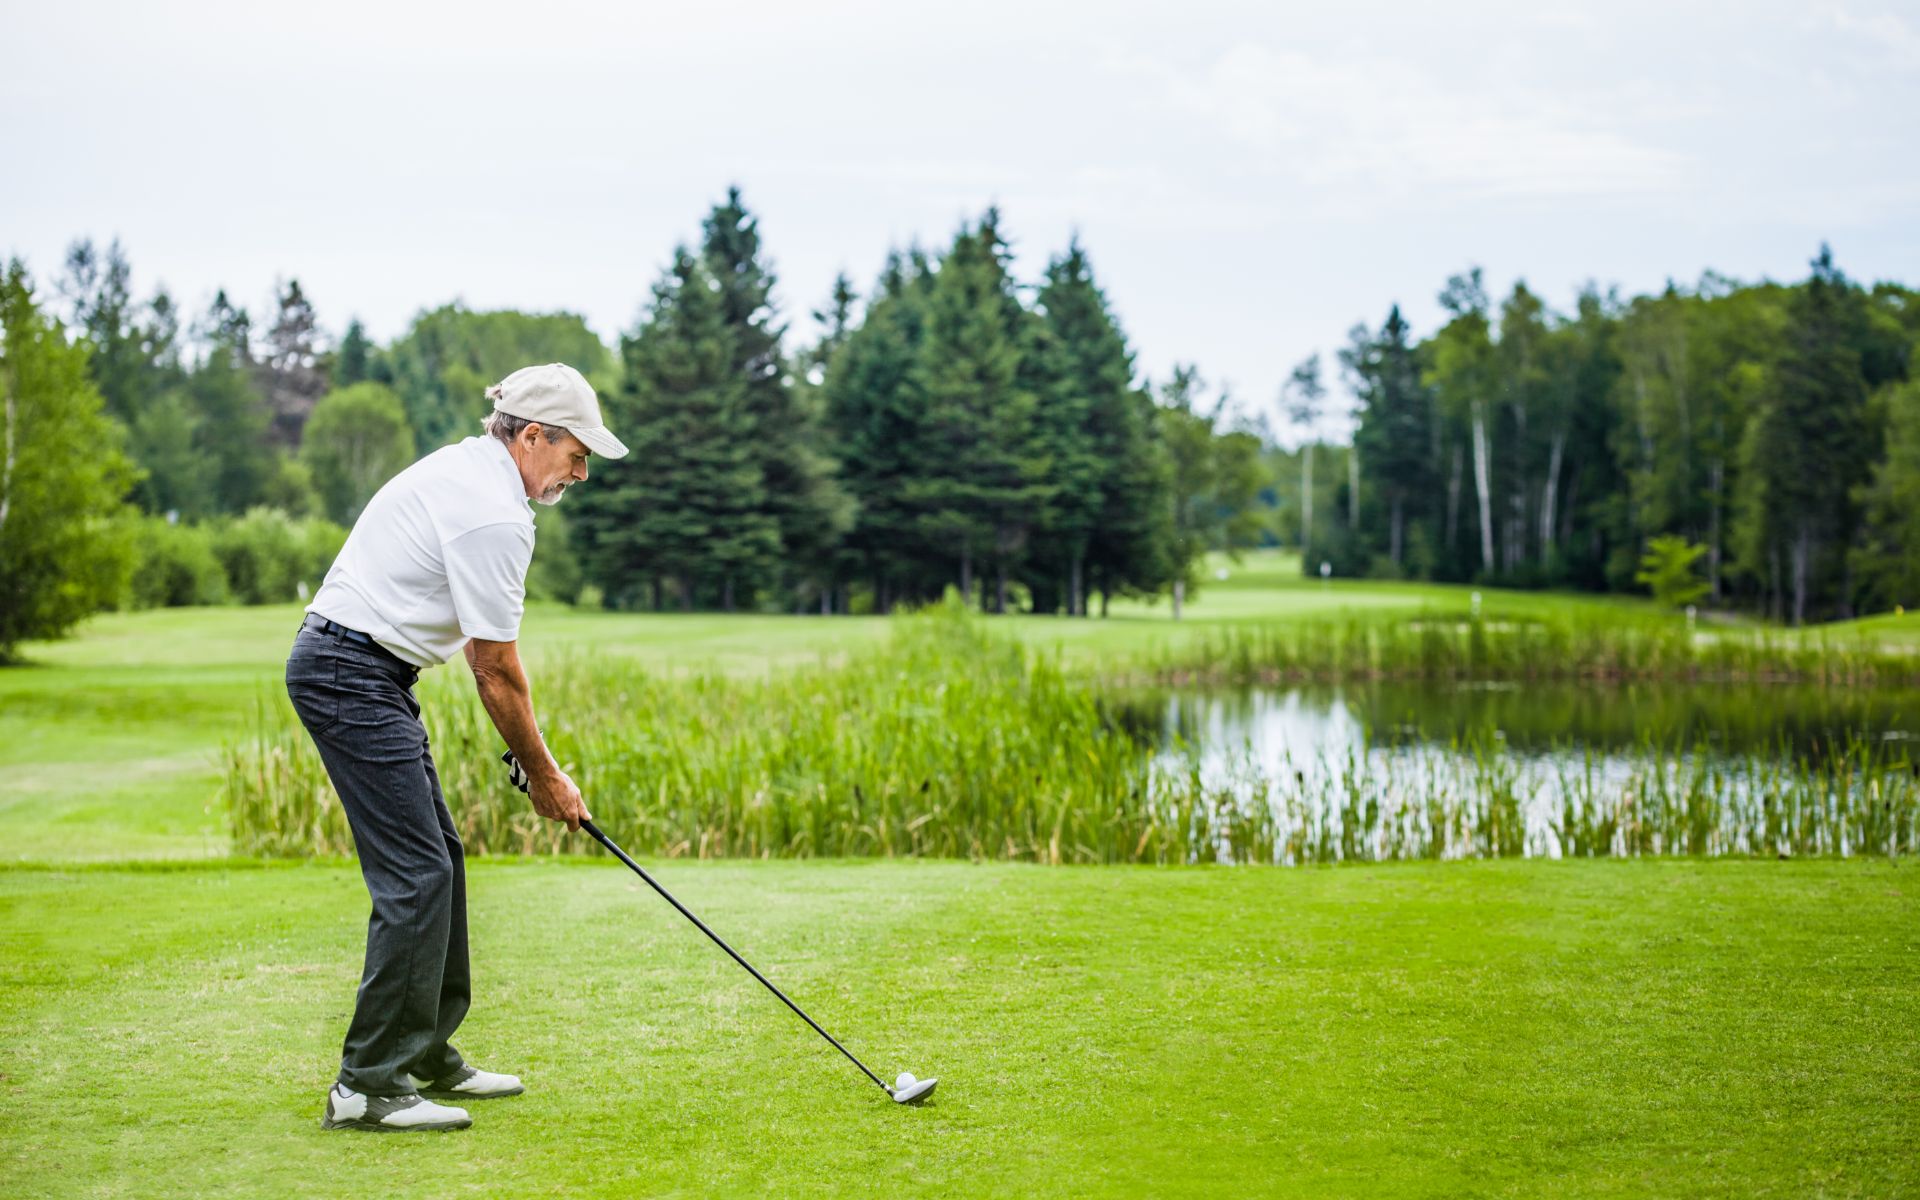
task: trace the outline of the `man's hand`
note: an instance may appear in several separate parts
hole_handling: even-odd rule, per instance
[[[570,830],[578,831],[582,819],[591,819],[580,791],[567,774],[557,770],[545,778],[534,778],[529,781],[529,797],[536,812],[548,819],[565,822]]]
[[[466,654],[484,707],[529,781],[527,790],[534,808],[541,816],[566,823],[570,830],[578,831],[581,820],[590,818],[579,791],[548,750],[534,719],[529,686],[514,643],[471,639],[466,646]]]

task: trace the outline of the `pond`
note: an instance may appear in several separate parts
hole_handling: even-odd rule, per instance
[[[1282,829],[1280,861],[1477,856],[1658,853],[1751,854],[1911,852],[1920,800],[1920,698],[1912,690],[1688,685],[1609,687],[1480,683],[1433,685],[1385,684],[1143,692],[1113,699],[1112,713],[1135,737],[1156,748],[1155,771],[1271,817]]]

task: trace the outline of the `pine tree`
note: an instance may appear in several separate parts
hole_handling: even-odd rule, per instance
[[[1828,573],[1846,550],[1854,527],[1853,490],[1866,481],[1874,458],[1859,347],[1860,295],[1833,264],[1829,250],[1823,245],[1809,280],[1792,297],[1788,333],[1769,393],[1746,441],[1743,468],[1746,483],[1745,542],[1750,567],[1772,582],[1772,591],[1788,600],[1787,614],[1796,626],[1804,622],[1812,605],[1826,595],[1844,615],[1852,598]]]
[[[1093,275],[1089,260],[1076,237],[1065,254],[1052,260],[1038,298],[1043,325],[1028,352],[1044,375],[1037,418],[1038,439],[1049,464],[1048,483],[1053,493],[1036,536],[1034,593],[1040,596],[1043,580],[1051,592],[1064,576],[1066,611],[1071,616],[1086,616],[1086,561],[1110,500],[1117,507],[1128,502],[1108,492],[1119,480],[1108,478],[1121,468],[1120,410],[1132,403],[1133,356]]]
[[[615,606],[661,605],[669,592],[683,608],[726,600],[728,589],[752,588],[772,578],[780,548],[780,530],[767,499],[760,450],[752,443],[756,423],[722,289],[699,258],[683,247],[655,288],[647,319],[621,342],[626,377],[620,390],[602,397],[607,417],[633,451],[624,459],[599,465],[597,487],[587,490],[571,523],[590,576]]]
[[[1023,552],[1037,510],[1051,499],[1044,450],[1035,432],[1036,397],[1023,386],[1024,315],[1006,272],[1006,248],[999,235],[997,213],[990,209],[976,230],[963,227],[938,271],[928,297],[926,336],[916,374],[927,404],[920,471],[904,488],[923,538],[948,550],[963,594],[972,594],[975,564],[990,564],[995,580],[994,611],[1006,611],[1009,570]]]
[[[920,471],[926,412],[917,369],[924,341],[928,298],[934,278],[921,251],[890,254],[862,320],[826,362],[822,388],[828,443],[856,505],[856,516],[841,545],[842,573],[870,581],[875,609],[885,612],[897,601],[935,597],[944,580],[939,559],[922,539],[917,511],[906,498],[907,483]]]
[[[275,459],[267,438],[272,418],[263,397],[256,391],[248,348],[250,327],[246,312],[232,307],[223,291],[219,292],[199,326],[204,356],[186,381],[185,390],[195,429],[194,445],[205,462],[216,510],[236,514],[264,501],[275,471]]]
[[[142,344],[143,338],[137,323],[137,305],[131,294],[131,268],[120,242],[116,238],[103,253],[88,238],[71,244],[65,262],[66,272],[58,288],[68,302],[71,328],[87,342],[89,372],[104,400],[107,414],[124,423],[132,423],[154,390],[150,379],[152,364]]]
[[[272,415],[271,436],[279,446],[297,447],[305,421],[327,389],[327,376],[320,363],[319,331],[314,310],[296,278],[278,291],[276,316],[265,336],[265,355],[257,367],[258,382]]]
[[[366,334],[363,324],[357,317],[350,321],[347,330],[333,356],[331,367],[331,382],[334,389],[342,389],[373,380],[374,357],[377,350]]]
[[[704,220],[702,257],[707,270],[719,286],[719,298],[732,349],[731,364],[741,378],[750,419],[749,445],[756,454],[767,511],[780,533],[781,551],[776,579],[750,582],[783,582],[792,588],[798,578],[778,579],[778,574],[809,575],[819,587],[830,577],[833,549],[852,519],[851,500],[835,478],[833,462],[822,450],[821,418],[812,391],[794,386],[781,352],[782,334],[771,266],[763,257],[757,221],[745,208],[737,186]],[[722,606],[730,611],[736,602],[735,582],[729,578],[723,585]]]
[[[1410,526],[1428,515],[1433,488],[1432,475],[1435,416],[1429,388],[1423,383],[1404,319],[1395,304],[1378,334],[1354,342],[1341,356],[1362,406],[1354,444],[1372,480],[1370,493],[1384,511],[1379,514],[1385,537],[1373,539],[1397,572],[1405,569]]]

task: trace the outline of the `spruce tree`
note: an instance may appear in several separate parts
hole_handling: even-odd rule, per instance
[[[1069,616],[1086,615],[1086,558],[1110,502],[1117,508],[1136,501],[1109,493],[1122,485],[1116,474],[1124,468],[1121,411],[1131,403],[1133,367],[1131,352],[1092,273],[1091,264],[1076,237],[1065,254],[1051,261],[1037,301],[1045,325],[1030,352],[1042,365],[1046,376],[1036,426],[1047,461],[1051,500],[1042,513],[1035,546],[1036,596],[1042,594],[1039,580],[1059,588]]]
[[[996,212],[990,210],[975,230],[963,227],[938,271],[928,297],[926,336],[916,374],[927,403],[920,470],[904,487],[921,535],[950,555],[962,594],[971,594],[976,566],[990,566],[995,584],[994,611],[1006,609],[1010,570],[1024,550],[1038,510],[1051,498],[1044,447],[1035,432],[1036,397],[1023,384],[1024,312],[1012,291]]]
[[[829,445],[840,466],[840,476],[856,504],[856,516],[841,545],[842,573],[869,581],[876,610],[884,612],[896,601],[931,598],[946,581],[942,562],[922,538],[917,511],[906,495],[907,486],[924,465],[921,452],[926,412],[918,371],[933,276],[924,255],[918,249],[890,254],[862,320],[826,362],[822,388]]]
[[[373,368],[376,349],[366,334],[363,324],[357,317],[350,321],[347,330],[333,356],[331,366],[331,381],[333,389],[342,389],[374,379]]]
[[[1343,354],[1343,362],[1353,381],[1361,407],[1353,445],[1365,464],[1372,487],[1362,497],[1363,522],[1367,513],[1366,497],[1373,497],[1377,506],[1371,543],[1386,556],[1396,573],[1406,568],[1409,532],[1415,521],[1428,514],[1432,492],[1434,416],[1430,392],[1424,383],[1404,320],[1396,304],[1391,310],[1378,335],[1355,341]]]
[[[272,416],[271,435],[277,444],[289,448],[297,446],[305,421],[328,387],[326,372],[321,369],[319,346],[320,335],[314,310],[296,278],[277,293],[277,311],[264,339],[264,356],[258,366],[258,382]]]
[[[248,348],[250,325],[245,312],[232,306],[220,291],[199,326],[204,355],[184,385],[194,421],[196,447],[203,458],[212,483],[213,502],[218,511],[236,514],[264,501],[276,469],[273,451],[267,440],[272,416],[256,387]]]
[[[570,526],[582,550],[588,574],[614,606],[660,605],[669,597],[685,608],[725,602],[771,579],[780,550],[780,529],[767,500],[761,451],[753,442],[756,424],[722,290],[699,258],[683,247],[657,285],[646,321],[621,341],[626,376],[620,389],[602,397],[609,425],[618,430],[633,452],[620,461],[595,462],[596,486],[586,492]]]
[[[794,386],[781,351],[782,335],[772,267],[764,258],[756,219],[744,208],[738,187],[730,189],[725,202],[713,208],[704,222],[702,259],[717,287],[731,350],[731,367],[740,377],[751,426],[746,437],[756,456],[767,513],[780,531],[780,571],[770,581],[794,587],[803,575],[821,586],[831,575],[833,549],[852,519],[851,501],[836,479],[834,463],[824,452],[821,419],[812,390]],[[731,578],[723,586],[723,607],[731,610],[737,600]]]
[[[1794,624],[1803,624],[1812,605],[1826,595],[1845,613],[1851,598],[1830,574],[1850,542],[1855,520],[1853,489],[1867,481],[1873,459],[1859,346],[1859,293],[1833,263],[1829,250],[1823,245],[1809,280],[1793,296],[1786,340],[1768,393],[1744,447],[1746,545],[1749,562],[1787,603],[1787,614]]]

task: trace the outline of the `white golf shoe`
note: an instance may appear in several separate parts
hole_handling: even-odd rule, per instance
[[[391,1097],[372,1096],[356,1092],[338,1083],[329,1091],[322,1128],[385,1132],[436,1131],[463,1129],[471,1125],[471,1118],[465,1109],[437,1104],[414,1093]]]
[[[452,1073],[437,1080],[429,1080],[413,1075],[407,1076],[412,1085],[421,1091],[468,1100],[497,1098],[521,1094],[525,1090],[520,1080],[515,1076],[484,1071],[464,1065]]]

